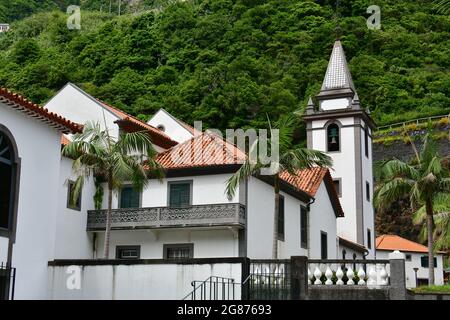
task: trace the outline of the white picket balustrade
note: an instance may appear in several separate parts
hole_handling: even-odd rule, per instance
[[[389,285],[388,269],[389,263],[385,261],[380,262],[360,260],[355,261],[349,260],[332,260],[328,262],[325,260],[313,260],[308,263],[308,285],[334,285],[341,286],[345,285],[352,286],[350,285],[366,286],[370,288],[376,288]]]

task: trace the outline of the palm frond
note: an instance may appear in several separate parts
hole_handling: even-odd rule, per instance
[[[395,178],[380,186],[375,192],[374,203],[376,207],[382,210],[388,206],[394,201],[405,195],[409,194],[414,184],[414,181],[408,180],[401,178]]]
[[[226,194],[230,197],[234,197],[237,189],[241,182],[245,181],[251,176],[258,173],[261,166],[259,163],[252,163],[248,158],[235,173],[227,180],[226,185]]]
[[[144,131],[139,132],[127,133],[121,135],[119,141],[115,145],[115,150],[119,151],[125,154],[129,154],[138,153],[150,158],[155,156],[156,152],[152,144],[149,134]]]
[[[450,14],[450,0],[435,0],[434,3],[434,8],[438,14]]]
[[[385,162],[380,165],[380,171],[379,176],[384,180],[390,180],[394,178],[400,178],[417,179],[421,176],[418,170],[412,166],[402,161],[397,159],[393,159]]]
[[[438,154],[436,145],[432,138],[431,138],[429,134],[426,134],[423,139],[423,144],[420,153],[420,161],[423,169],[424,168],[425,169],[429,167],[430,163],[434,157],[438,157]]]
[[[305,148],[297,148],[289,150],[282,155],[280,161],[282,167],[290,172],[294,172],[298,170],[304,169],[308,169],[314,166],[325,167],[332,167],[333,163],[331,157],[324,153],[319,151]]]

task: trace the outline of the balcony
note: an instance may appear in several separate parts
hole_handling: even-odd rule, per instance
[[[112,210],[111,223],[111,230],[150,229],[166,228],[189,227],[210,227],[214,226],[245,227],[246,221],[246,210],[244,205],[234,203],[232,204],[220,204],[196,205],[185,207],[154,207],[146,208],[116,209]],[[105,230],[107,210],[94,210],[88,211],[87,228],[88,231],[98,231]]]

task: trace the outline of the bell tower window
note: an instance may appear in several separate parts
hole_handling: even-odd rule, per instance
[[[335,123],[333,123],[328,126],[327,131],[327,151],[330,152],[335,152],[340,151],[340,129],[338,125]]]

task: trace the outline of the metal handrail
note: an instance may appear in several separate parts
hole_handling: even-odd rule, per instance
[[[218,279],[223,281],[217,283],[221,284],[236,285],[241,285],[240,283],[236,283],[234,279],[232,278],[228,278],[216,276],[211,276],[206,279],[207,280],[201,281],[192,281],[191,284],[194,288],[190,293],[185,296],[182,300],[185,300],[190,297],[193,298],[196,296],[195,293],[197,290],[203,287],[209,283],[211,286],[212,282],[212,280],[216,280],[216,284]],[[195,284],[199,282],[200,283],[196,288]],[[233,296],[234,294],[234,286],[233,288]]]
[[[393,128],[405,126],[409,124],[414,123],[418,124],[426,121],[422,121],[424,120],[429,121],[431,120],[438,119],[449,118],[450,120],[450,114],[446,115],[443,115],[427,117],[419,118],[407,121],[395,123],[383,126],[378,127],[378,131],[380,131],[384,129],[391,129]]]

